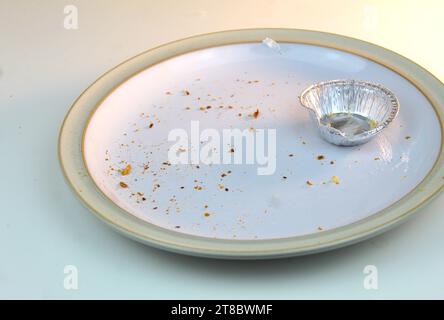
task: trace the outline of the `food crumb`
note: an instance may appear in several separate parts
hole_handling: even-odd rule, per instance
[[[340,184],[340,180],[338,176],[334,176],[331,178],[331,182],[335,183],[336,184]]]
[[[256,120],[258,118],[260,113],[259,109],[257,109],[253,114],[253,116]]]
[[[408,140],[412,138],[410,136],[406,136],[405,139]]]
[[[374,160],[376,161],[380,160],[380,157],[375,157]]]
[[[121,188],[128,188],[128,185],[124,182],[120,182],[119,184]]]
[[[210,215],[210,213],[209,212],[205,212],[204,215],[205,217],[209,217]]]
[[[335,161],[333,160],[329,162],[331,163],[329,164],[334,165],[335,163]]]
[[[191,94],[190,93],[188,90],[183,90],[183,94],[187,96]]]
[[[317,158],[317,160],[321,160],[325,159],[325,156],[323,155],[318,155]]]
[[[153,128],[154,124],[155,123],[150,123],[149,126],[149,128]]]
[[[132,169],[131,165],[129,163],[124,169],[120,170],[121,175],[125,176],[126,175],[130,174]]]
[[[311,186],[315,185],[314,184],[312,181],[308,180],[306,182],[307,185]]]

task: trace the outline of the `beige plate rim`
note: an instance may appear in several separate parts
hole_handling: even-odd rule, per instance
[[[294,256],[324,251],[340,247],[363,240],[389,229],[412,215],[419,208],[436,196],[443,189],[444,181],[443,127],[444,111],[444,85],[429,72],[415,63],[389,50],[364,41],[329,33],[296,29],[266,28],[268,29],[248,29],[225,31],[200,35],[172,42],[144,52],[120,64],[101,76],[82,93],[73,104],[66,116],[60,130],[58,152],[60,163],[65,179],[82,202],[101,219],[128,237],[152,246],[175,252],[198,256],[233,259],[261,259]],[[371,60],[387,67],[408,80],[426,96],[434,108],[441,127],[441,149],[434,166],[421,183],[400,200],[367,218],[343,227],[304,236],[266,240],[233,240],[215,239],[185,234],[164,229],[139,219],[119,207],[102,193],[89,174],[83,158],[83,142],[84,132],[92,115],[103,99],[124,82],[138,73],[160,62],[182,54],[206,48],[237,43],[260,42],[267,36],[279,42],[300,43],[332,48],[351,53]]]

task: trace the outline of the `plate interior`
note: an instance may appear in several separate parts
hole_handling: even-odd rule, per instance
[[[85,134],[84,155],[89,172],[100,190],[117,205],[141,219],[166,229],[206,237],[224,239],[271,239],[311,234],[347,225],[375,214],[402,198],[423,180],[435,162],[441,146],[440,125],[432,106],[420,91],[400,75],[381,65],[361,57],[333,49],[301,44],[282,44],[279,52],[259,43],[222,46],[196,51],[170,59],[142,71],[122,84],[103,100],[91,118]],[[297,97],[306,87],[316,82],[333,79],[355,79],[380,83],[393,91],[400,101],[400,112],[394,122],[373,140],[364,145],[355,147],[337,147],[322,140],[306,109],[301,107]],[[245,145],[238,148],[222,138],[224,129],[237,129],[258,132],[263,130],[266,141],[271,141],[270,130],[276,130],[275,170],[271,174],[259,175],[258,168],[273,168],[270,148],[268,163],[246,164],[245,158],[238,164],[171,164],[167,152],[176,143],[167,139],[172,130],[182,129],[192,137],[191,127],[197,123],[201,134],[207,128],[220,133],[220,159],[228,151],[233,158],[238,153],[245,154]],[[179,151],[190,154],[207,143],[190,141]],[[121,173],[129,164],[132,170],[126,175]]]

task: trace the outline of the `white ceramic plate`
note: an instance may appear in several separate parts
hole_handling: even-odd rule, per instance
[[[337,247],[378,233],[406,217],[417,207],[433,196],[442,186],[442,154],[441,109],[443,105],[442,84],[418,66],[387,50],[356,40],[328,34],[296,30],[262,29],[225,32],[186,39],[143,53],[112,70],[90,87],[73,106],[62,129],[60,141],[61,162],[68,180],[91,209],[119,230],[136,239],[166,249],[197,255],[230,258],[268,258],[310,253]],[[400,101],[400,113],[394,122],[373,140],[362,146],[347,148],[330,145],[319,137],[306,109],[302,108],[297,98],[301,91],[312,83],[332,79],[356,79],[380,83],[393,91]],[[270,129],[276,132],[276,164],[269,158],[269,175],[258,175],[258,169],[268,165],[254,164],[170,164],[168,150],[175,144],[167,138],[172,129],[183,129],[191,136],[191,121],[198,121],[200,132],[211,128],[222,135],[224,129],[245,129],[255,134],[262,129],[269,138]],[[234,156],[246,150],[221,140],[220,151]],[[266,36],[280,42],[280,53],[261,43]],[[181,145],[181,152],[187,154],[205,143]],[[129,165],[132,171],[124,175],[121,171]]]

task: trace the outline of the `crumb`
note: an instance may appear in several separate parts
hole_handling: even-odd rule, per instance
[[[190,93],[188,90],[183,90],[183,94],[187,96],[191,94]]]
[[[315,185],[314,184],[312,181],[308,180],[306,182],[307,185],[311,186]]]
[[[323,228],[319,226],[317,229],[320,231],[324,230],[323,229]]]
[[[149,126],[149,128],[153,128],[154,124],[155,123],[150,123]]]
[[[333,160],[329,162],[331,163],[329,164],[334,165],[335,163],[335,161]]]
[[[126,175],[130,174],[132,169],[131,165],[129,163],[124,169],[120,170],[121,175],[125,176]]]
[[[213,106],[210,105],[206,106],[206,109],[211,109],[212,107]]]
[[[202,186],[194,186],[194,189],[197,190],[202,190],[203,189]]]
[[[227,188],[225,188],[225,191],[228,192],[230,190]]]
[[[408,140],[412,138],[410,136],[406,136],[405,139]]]
[[[209,212],[205,212],[204,215],[205,217],[209,217],[210,215],[210,213]]]
[[[317,160],[321,160],[325,159],[325,156],[323,155],[318,155],[317,158]]]
[[[287,180],[287,176],[286,176],[281,177],[285,180],[286,178]]]
[[[175,226],[176,229],[182,228],[179,226]]]
[[[380,160],[380,157],[375,157],[374,160],[376,161]]]
[[[173,94],[169,91],[165,92],[166,95],[171,95]]]
[[[153,210],[157,210],[159,208],[157,207],[153,207]]]
[[[260,113],[259,109],[257,109],[253,114],[253,116],[256,120],[258,118]]]
[[[119,184],[121,188],[128,188],[128,185],[124,182],[120,182]]]
[[[340,185],[340,180],[338,176],[334,176],[331,178],[331,182],[332,182],[338,185],[339,183]]]
[[[234,153],[235,149],[234,151],[234,148],[231,148],[230,151],[232,153]]]
[[[295,156],[292,154],[287,155],[290,157],[291,157]]]

